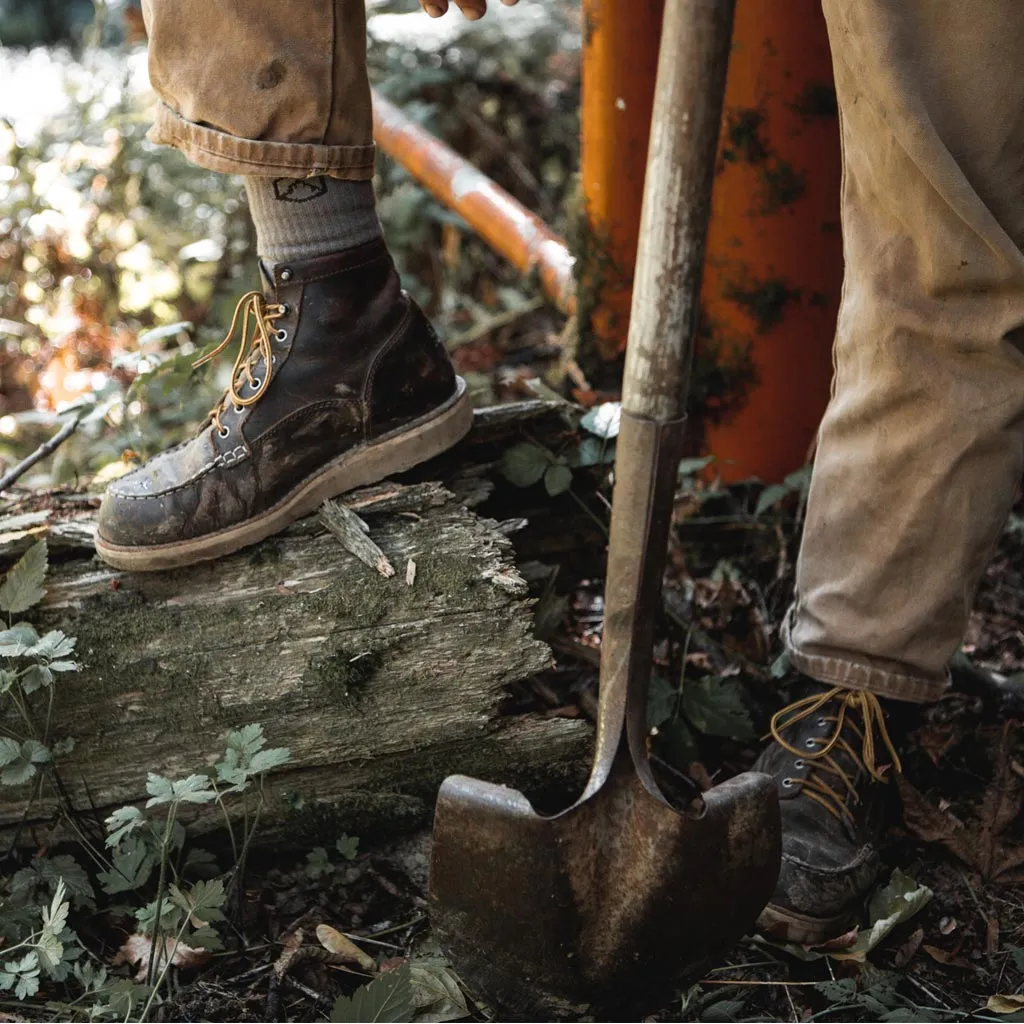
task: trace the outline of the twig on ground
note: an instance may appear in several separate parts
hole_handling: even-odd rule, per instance
[[[395,570],[386,556],[369,536],[369,527],[360,517],[340,503],[328,499],[321,507],[319,519],[342,546],[366,565],[386,578],[395,576]]]
[[[65,423],[58,432],[0,478],[0,492],[9,488],[22,476],[35,465],[52,453],[74,433],[80,422],[79,418],[75,417]]]

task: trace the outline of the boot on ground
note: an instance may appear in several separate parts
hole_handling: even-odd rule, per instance
[[[900,760],[887,729],[885,713],[878,698],[870,692],[825,686],[804,678],[801,697],[774,715],[771,725],[772,739],[754,767],[776,778],[783,828],[781,872],[775,893],[758,920],[758,929],[769,938],[806,945],[819,945],[843,935],[856,924],[879,875],[879,844],[883,833],[888,784],[894,772],[901,772]]]

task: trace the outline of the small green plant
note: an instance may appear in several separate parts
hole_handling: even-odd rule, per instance
[[[0,989],[23,1001],[37,994],[43,981],[75,983],[82,991],[72,1006],[91,1000],[87,1012],[91,1019],[145,1020],[163,990],[172,966],[186,966],[198,951],[224,948],[215,924],[224,920],[232,896],[240,890],[246,859],[264,807],[266,774],[291,760],[288,748],[268,748],[261,724],[251,724],[229,733],[223,755],[212,767],[176,780],[150,771],[145,788],[149,796],[144,806],[126,805],[108,815],[105,849],[100,851],[79,831],[84,847],[99,867],[94,879],[107,896],[136,895],[141,906],[111,908],[134,915],[138,929],[122,950],[124,960],[143,963],[135,981],[110,975],[105,967],[82,956],[84,950],[68,920],[72,911],[96,912],[96,897],[92,879],[72,855],[38,856],[0,882]],[[75,823],[75,809],[67,804],[55,763],[74,749],[70,736],[56,741],[50,733],[58,678],[80,668],[71,658],[77,640],[56,629],[41,635],[31,623],[18,618],[44,599],[47,564],[46,541],[34,543],[8,573],[0,589],[0,608],[7,618],[0,635],[0,786],[30,788],[25,817],[49,780],[69,822]],[[209,852],[188,847],[180,813],[188,806],[215,804],[221,812],[232,849],[232,868],[221,874]],[[355,857],[357,841],[344,835],[336,845],[340,856]],[[16,858],[17,836],[6,858]]]
[[[620,403],[612,402],[595,407],[580,419],[580,425],[590,436],[572,441],[556,452],[533,440],[518,442],[504,452],[501,463],[501,471],[508,481],[518,487],[530,487],[542,481],[547,492],[552,497],[568,493],[606,535],[608,527],[573,490],[574,470],[591,467],[603,467],[613,464],[615,456],[615,439],[618,435],[621,413]]]

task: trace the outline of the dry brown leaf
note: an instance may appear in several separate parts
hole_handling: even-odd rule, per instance
[[[917,928],[901,946],[897,951],[894,958],[895,967],[902,969],[907,965],[918,951],[923,943],[924,933],[923,928]]]
[[[897,783],[903,807],[903,823],[912,836],[924,842],[941,844],[960,859],[973,866],[975,862],[972,838],[968,834],[963,824],[953,815],[934,806],[902,775],[897,775]]]
[[[951,953],[929,944],[923,944],[921,948],[925,952],[935,961],[946,966],[950,966],[965,969],[971,969],[971,965],[956,952]]]
[[[327,924],[319,924],[316,929],[317,938],[323,947],[343,961],[354,963],[366,970],[373,970],[375,966],[375,961],[338,930]]]
[[[989,1011],[1000,1014],[1013,1014],[1024,1008],[1024,995],[1016,994],[1010,994],[1006,995],[998,994],[990,997],[987,1002],[986,1007]]]
[[[170,962],[172,966],[188,969],[200,967],[209,961],[211,954],[209,950],[191,947],[182,942],[166,937],[156,949],[156,970],[161,969],[170,953]],[[150,958],[153,954],[153,943],[151,938],[140,933],[132,933],[120,948],[112,961],[112,965],[127,964],[140,964],[135,976],[135,981],[144,982],[147,974]]]

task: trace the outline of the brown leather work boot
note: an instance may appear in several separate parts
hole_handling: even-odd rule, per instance
[[[820,945],[847,932],[857,921],[866,898],[874,886],[879,872],[878,847],[884,824],[884,803],[888,770],[902,771],[900,761],[886,727],[885,715],[876,695],[840,687],[825,690],[819,683],[807,679],[810,694],[780,710],[771,720],[772,741],[759,758],[754,769],[773,775],[777,781],[782,819],[782,867],[775,893],[758,920],[759,931],[772,938],[807,945]],[[891,762],[879,764],[878,753]]]
[[[468,432],[473,418],[464,380],[455,376],[446,352],[425,315],[402,289],[384,242],[375,241],[335,255],[265,268],[263,293],[251,292],[239,302],[229,335],[209,359],[229,343],[241,318],[241,345],[230,384],[207,425],[193,440],[164,452],[109,486],[101,505],[96,545],[99,556],[115,567],[130,570],[168,569],[218,557],[259,541],[315,510],[325,499],[407,469],[449,448]]]

